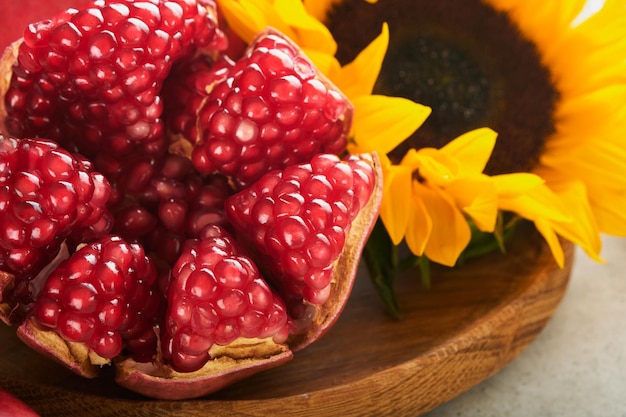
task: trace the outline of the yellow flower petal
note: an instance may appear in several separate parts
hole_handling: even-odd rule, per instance
[[[334,56],[328,54],[314,49],[309,49],[304,47],[302,50],[313,63],[318,70],[323,74],[327,76],[332,73],[335,73],[340,66],[339,62],[337,60]]]
[[[499,207],[503,210],[515,212],[522,217],[536,222],[539,218],[548,221],[571,222],[572,218],[558,197],[545,185],[541,185],[524,194],[516,196],[499,196]]]
[[[321,22],[309,14],[301,0],[274,0],[274,7],[281,19],[288,25],[297,29],[298,34],[297,39],[293,39],[302,47],[313,49],[331,55],[335,54],[337,50],[337,45],[332,35],[326,26]]]
[[[403,160],[403,164],[419,167],[419,175],[425,179],[429,184],[443,187],[447,185],[456,178],[459,172],[459,162],[454,159],[445,155],[433,148],[423,148],[415,153],[407,154]]]
[[[326,18],[328,12],[333,4],[337,3],[342,0],[303,0],[304,7],[306,8],[307,12],[313,16],[320,21],[324,21]]]
[[[544,238],[547,243],[558,266],[562,268],[564,265],[564,253],[558,237],[554,230],[551,226],[549,222],[541,219],[535,221],[535,225],[537,229],[541,234]]]
[[[482,173],[490,157],[496,142],[497,133],[489,128],[480,128],[466,133],[453,140],[441,148],[441,152],[452,156],[462,162],[462,168],[464,172]]]
[[[589,198],[595,216],[598,224],[598,228],[605,233],[616,236],[626,237],[626,190],[621,189],[619,190],[613,190],[613,192],[604,194],[597,193]]]
[[[421,199],[428,214],[432,220],[432,229],[424,250],[425,255],[432,261],[448,266],[454,266],[460,254],[467,246],[471,238],[471,231],[467,222],[462,214],[456,207],[450,197],[436,188],[426,187],[414,181],[414,193]]]
[[[552,189],[557,194],[560,199],[568,208],[571,215],[577,221],[567,222],[554,222],[553,227],[557,234],[581,247],[587,253],[589,257],[599,262],[603,261],[600,255],[602,244],[599,235],[598,228],[593,215],[587,196],[586,187],[580,181],[570,181],[559,184],[552,184]]]
[[[456,206],[461,208],[462,211],[471,218],[478,229],[485,232],[494,232],[498,214],[498,196],[496,187],[492,179],[483,174],[471,177],[466,177],[453,181],[444,190],[454,198]]]
[[[528,173],[516,173],[512,174],[507,174],[497,175],[492,177],[497,187],[498,194],[503,197],[512,197],[527,193],[531,190],[541,185],[545,182],[540,176]]]
[[[242,39],[249,44],[259,32],[268,26],[271,26],[282,32],[290,38],[295,40],[296,34],[283,20],[277,12],[271,3],[265,0],[217,0],[218,5],[222,14],[227,21],[231,29]]]
[[[387,164],[383,163],[383,169],[384,181],[383,194],[385,197],[381,203],[380,214],[381,219],[387,230],[392,242],[396,245],[401,243],[407,230],[413,207],[410,199],[407,199],[407,190],[411,190],[412,172],[407,166],[393,166],[387,159]]]
[[[352,100],[354,107],[353,129],[354,143],[349,145],[348,150],[352,153],[362,153],[376,151],[380,154],[388,153],[409,136],[424,122],[430,113],[430,108],[416,103],[410,100],[402,98],[373,95],[374,96],[362,96]]]
[[[384,24],[380,35],[375,39],[364,49],[359,54],[352,62],[342,67],[339,74],[331,74],[331,77],[340,89],[352,100],[362,96],[366,96],[371,94],[379,74],[387,49],[389,41],[389,32],[388,25]]]
[[[413,205],[413,210],[411,210],[405,237],[407,245],[411,252],[417,256],[422,256],[433,229],[433,223],[421,198],[417,195],[411,195],[410,199],[407,203]]]

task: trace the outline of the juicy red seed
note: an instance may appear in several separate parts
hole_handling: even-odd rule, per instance
[[[137,238],[148,234],[157,226],[157,218],[149,211],[145,207],[136,206],[134,207],[129,207],[123,210],[116,216],[115,223],[115,232],[124,236],[127,238]]]
[[[184,232],[185,222],[187,215],[188,207],[185,201],[173,199],[169,199],[160,203],[158,210],[159,219],[166,229],[175,232]]]
[[[227,345],[240,337],[272,337],[276,334],[284,332],[288,322],[285,306],[275,300],[270,288],[260,277],[259,272],[223,228],[213,225],[204,229],[202,239],[188,240],[173,269],[168,295],[169,304],[166,314],[166,325],[161,335],[164,358],[178,371],[191,371],[199,369],[209,360],[208,351],[213,344]],[[272,326],[278,315],[283,326]],[[273,332],[263,333],[269,327]]]
[[[198,270],[191,273],[185,285],[185,290],[195,299],[208,301],[214,299],[218,288],[216,279],[213,272],[205,270]]]
[[[35,303],[32,319],[41,326],[56,330],[63,337],[71,341],[85,343],[89,349],[107,359],[111,359],[120,353],[124,340],[132,340],[143,336],[153,325],[156,301],[159,295],[156,291],[156,269],[138,246],[129,244],[116,236],[108,236],[81,248],[64,261],[51,273],[44,286],[41,295]]]
[[[333,155],[320,154],[315,156],[309,164],[297,164],[267,173],[249,188],[241,191],[228,199],[225,206],[226,216],[240,236],[245,237],[259,253],[266,256],[266,267],[276,273],[276,285],[287,293],[287,298],[302,299],[312,303],[319,303],[328,299],[334,263],[342,253],[346,235],[361,206],[359,200],[355,206],[355,188],[360,187],[358,191],[365,205],[369,199],[374,187],[373,169],[365,160],[358,157],[350,157],[344,161]],[[350,207],[345,206],[344,200],[349,201]]]
[[[62,336],[68,340],[74,342],[86,342],[93,336],[95,325],[91,318],[82,316],[72,312],[61,311],[59,315],[57,327]]]

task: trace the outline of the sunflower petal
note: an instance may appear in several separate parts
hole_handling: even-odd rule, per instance
[[[220,11],[228,22],[229,27],[242,39],[246,42],[251,42],[255,35],[268,25],[267,13],[271,10],[271,5],[264,1],[254,2],[242,0],[217,0]]]
[[[534,222],[537,229],[541,234],[544,238],[546,242],[551,250],[553,256],[559,267],[563,268],[564,264],[564,253],[558,237],[553,228],[551,227],[549,222],[542,220],[538,220]]]
[[[499,207],[503,210],[512,211],[524,218],[534,221],[541,219],[548,221],[571,222],[572,218],[568,213],[560,199],[545,185],[541,185],[526,193],[516,196],[499,196]]]
[[[412,195],[411,199],[414,209],[411,211],[408,223],[405,237],[407,245],[411,252],[417,256],[422,256],[433,229],[433,222],[421,198],[417,195]]]
[[[490,232],[494,231],[498,214],[498,197],[496,187],[492,180],[488,177],[484,175],[462,178],[454,181],[446,187],[445,191],[453,197],[457,206],[466,214],[471,218],[478,229],[485,232]]]
[[[489,128],[480,128],[468,132],[458,137],[441,148],[441,152],[452,156],[462,162],[463,172],[482,173],[490,157],[496,142],[497,133]]]
[[[540,176],[528,173],[514,173],[512,174],[508,174],[496,175],[491,178],[495,181],[497,189],[499,195],[503,197],[511,197],[527,193],[531,190],[541,185],[545,182]]]
[[[385,23],[379,36],[370,43],[367,47],[363,49],[353,61],[342,68],[339,74],[333,74],[331,77],[342,91],[352,100],[362,96],[366,96],[371,94],[377,79],[379,75],[389,42],[389,32],[388,25]]]
[[[332,5],[338,2],[338,0],[303,0],[304,6],[309,14],[313,16],[320,21],[324,21]]]
[[[467,246],[471,238],[471,232],[467,221],[462,214],[456,207],[448,195],[436,188],[429,188],[414,181],[414,193],[421,199],[428,214],[432,221],[433,226],[424,250],[425,255],[432,261],[448,266],[454,266],[461,253]]]
[[[288,25],[297,29],[298,35],[297,42],[300,46],[319,51],[333,56],[337,50],[337,44],[329,30],[324,24],[309,14],[301,0],[274,0],[274,8],[282,20]]]
[[[217,0],[220,11],[228,22],[230,28],[242,39],[249,44],[259,32],[268,26],[272,26],[292,39],[296,40],[296,33],[284,22],[271,3],[265,0]]]
[[[626,237],[626,206],[626,190],[622,189],[603,193],[596,193],[590,197],[590,203],[596,219],[600,231],[604,233],[616,236]]]
[[[444,154],[433,148],[423,148],[415,153],[408,153],[403,160],[403,164],[406,163],[411,166],[418,167],[420,176],[427,180],[430,184],[442,187],[446,186],[457,177],[459,170],[459,165],[458,161]]]
[[[384,186],[383,191],[384,198],[381,204],[380,213],[381,220],[385,226],[392,241],[396,245],[400,244],[403,239],[409,223],[409,219],[413,208],[410,199],[407,199],[407,193],[411,188],[411,169],[405,166],[393,166],[387,159],[387,164],[383,163]]]
[[[553,184],[551,188],[568,208],[569,214],[573,217],[574,221],[570,222],[554,222],[553,227],[557,234],[581,247],[587,254],[591,258],[601,263],[603,259],[599,256],[602,245],[597,224],[588,201],[586,188],[583,183],[576,181],[569,181],[569,182],[558,184]]]
[[[353,122],[354,143],[349,145],[348,150],[352,153],[362,153],[376,151],[380,154],[387,154],[403,141],[422,125],[430,113],[431,109],[404,98],[374,95],[370,96],[362,96],[352,101],[355,107]]]

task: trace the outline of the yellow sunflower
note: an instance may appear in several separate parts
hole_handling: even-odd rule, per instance
[[[621,68],[614,52],[625,46],[621,36],[624,26],[612,20],[610,34],[598,28],[622,6],[612,1],[591,17],[577,19],[585,3],[581,0],[549,3],[505,0],[471,0],[467,2],[390,0],[382,2],[355,0],[269,0],[263,1],[219,0],[228,22],[245,41],[268,24],[279,28],[299,43],[325,73],[356,103],[351,152],[374,151],[391,156],[386,169],[386,195],[381,216],[394,245],[405,237],[413,253],[452,266],[469,240],[465,217],[478,226],[468,195],[479,195],[480,182],[462,187],[465,197],[458,197],[459,188],[428,179],[414,156],[424,164],[425,153],[443,153],[452,131],[458,135],[487,124],[505,133],[487,167],[488,177],[480,171],[473,173],[502,192],[491,199],[486,212],[493,213],[495,209],[509,211],[534,222],[549,244],[559,265],[564,262],[558,236],[571,240],[598,260],[601,246],[599,232],[626,235],[626,217],[615,209],[617,200],[624,199],[624,149],[618,143],[623,119],[617,110],[623,91],[619,78]],[[419,132],[402,147],[391,151],[422,123],[429,112],[412,101],[379,95],[370,95],[377,79],[382,93],[403,96],[439,108],[459,106],[468,122],[444,124],[446,114],[421,136]],[[392,75],[379,74],[389,40],[386,24],[392,26],[391,57],[387,57]],[[420,95],[410,90],[418,85],[435,85],[432,105],[428,91]],[[511,53],[521,56],[512,64],[525,64],[513,70],[497,61],[508,61]],[[451,62],[435,65],[423,56],[440,55]],[[442,86],[454,92],[442,98],[435,95]],[[422,191],[434,189],[441,199],[435,201]],[[461,73],[445,73],[445,66],[461,68]],[[536,175],[503,176],[523,170]],[[441,211],[440,201],[447,201],[452,209]],[[424,213],[417,229],[415,213]],[[487,147],[483,157],[489,158],[494,147]],[[409,66],[393,66],[404,59]],[[425,200],[434,204],[425,211]],[[392,77],[404,73],[400,81]],[[484,232],[494,228],[477,227]],[[506,188],[496,185],[508,181]],[[613,60],[615,65],[600,65]],[[383,33],[373,32],[383,26]]]
[[[403,98],[371,94],[378,76],[387,48],[389,37],[387,25],[383,24],[378,28],[383,30],[370,44],[363,48],[353,61],[343,66],[336,59],[337,44],[327,27],[307,11],[301,0],[217,0],[221,11],[231,29],[243,40],[249,43],[257,33],[269,25],[276,28],[296,42],[315,64],[319,70],[343,91],[355,107],[351,137],[365,143],[369,143],[381,152],[386,153],[416,130],[430,114],[430,108]]]

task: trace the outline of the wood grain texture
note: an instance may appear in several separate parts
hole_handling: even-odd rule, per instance
[[[339,320],[323,339],[297,354],[291,362],[238,383],[214,395],[199,400],[171,402],[150,400],[116,387],[110,374],[98,380],[84,380],[24,347],[9,328],[0,326],[0,386],[20,397],[43,416],[237,416],[297,415],[326,416],[417,416],[456,396],[497,372],[529,345],[549,320],[566,290],[573,259],[573,246],[565,243],[566,267],[560,270],[554,263],[549,251],[539,236],[531,231],[526,231],[511,243],[508,255],[494,254],[470,262],[458,269],[434,268],[431,289],[422,288],[415,273],[405,275],[398,284],[398,291],[405,318],[398,322],[391,320],[385,313],[364,271],[360,275],[347,307]]]

